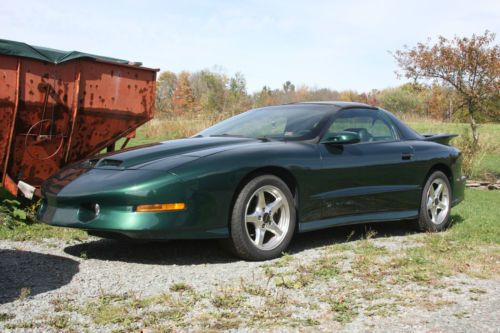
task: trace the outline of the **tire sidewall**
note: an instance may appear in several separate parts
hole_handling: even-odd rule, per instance
[[[266,260],[278,257],[286,250],[293,236],[296,223],[296,212],[295,201],[291,192],[287,185],[278,177],[271,175],[262,175],[254,178],[247,183],[240,191],[233,207],[231,222],[231,239],[237,255],[249,260]],[[275,248],[271,250],[262,250],[257,248],[249,238],[247,234],[245,219],[247,204],[257,189],[266,185],[271,185],[279,188],[287,199],[290,210],[290,221],[287,233],[280,244]]]
[[[445,229],[448,225],[450,221],[451,208],[452,198],[452,191],[448,177],[444,173],[440,171],[434,171],[428,178],[422,192],[419,219],[419,228],[424,231],[441,231]],[[446,216],[442,223],[436,224],[432,222],[427,209],[427,193],[433,181],[438,178],[443,180],[448,189],[449,197],[449,208]]]

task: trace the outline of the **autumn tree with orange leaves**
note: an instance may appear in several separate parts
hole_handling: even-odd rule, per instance
[[[449,86],[455,90],[460,99],[461,105],[467,109],[470,124],[472,131],[474,145],[477,146],[479,138],[477,121],[478,115],[483,112],[485,104],[494,99],[498,99],[500,88],[500,45],[494,44],[495,34],[487,31],[482,35],[473,34],[471,38],[463,37],[455,37],[450,40],[440,36],[435,44],[431,45],[430,40],[426,43],[419,43],[414,47],[396,51],[394,56],[405,77],[411,79],[425,83],[440,83],[445,86]]]
[[[173,111],[178,114],[190,111],[193,109],[194,101],[193,93],[189,79],[189,72],[181,72],[177,78],[176,87],[173,92],[172,101],[173,107]]]

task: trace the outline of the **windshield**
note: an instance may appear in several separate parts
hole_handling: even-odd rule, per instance
[[[221,122],[199,133],[198,136],[231,136],[257,138],[263,138],[281,140],[307,140],[316,137],[330,114],[327,110],[332,108],[325,105],[309,105],[300,104],[296,105],[286,105],[269,107],[251,110]]]

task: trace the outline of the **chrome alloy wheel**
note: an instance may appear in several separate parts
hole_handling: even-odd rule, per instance
[[[441,178],[435,178],[429,187],[427,194],[426,208],[432,223],[437,224],[441,224],[445,219],[447,215],[450,208],[450,198],[448,186],[446,184]]]
[[[271,250],[279,246],[287,234],[290,224],[290,206],[286,197],[280,189],[271,185],[266,185],[256,190],[247,202],[245,212],[245,228],[247,236],[258,249],[265,250]]]

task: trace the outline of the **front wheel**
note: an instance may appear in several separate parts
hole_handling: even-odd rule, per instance
[[[442,171],[435,171],[429,177],[423,189],[418,224],[418,228],[423,231],[442,231],[447,227],[450,221],[451,201],[451,187],[447,177]]]
[[[296,215],[293,197],[289,188],[280,178],[270,175],[263,175],[253,179],[244,186],[238,195],[233,208],[231,223],[231,234],[230,245],[236,255],[248,260],[265,260],[277,257],[287,248],[292,238],[296,222]]]

